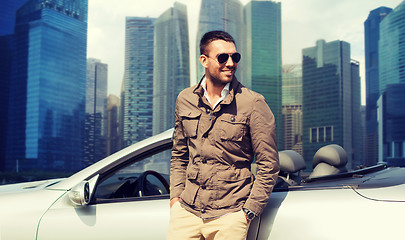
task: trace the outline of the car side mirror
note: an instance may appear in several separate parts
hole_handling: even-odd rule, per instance
[[[84,206],[89,204],[90,202],[91,197],[94,190],[94,187],[98,179],[99,175],[97,175],[90,180],[88,181],[83,181],[78,184],[71,189],[69,193],[69,198],[74,205],[79,206]]]
[[[87,181],[83,181],[71,189],[69,193],[69,198],[74,204],[78,206],[82,206],[87,205],[90,201],[90,191],[89,182]]]

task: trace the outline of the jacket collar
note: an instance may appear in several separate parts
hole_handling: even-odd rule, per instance
[[[230,85],[229,93],[225,99],[219,104],[222,105],[228,105],[233,101],[236,91],[237,93],[237,88],[238,88],[240,84],[234,75]],[[204,75],[199,82],[195,88],[194,87],[193,93],[198,95],[201,98],[203,98],[204,94],[204,90],[202,86],[201,85],[203,78],[204,80],[205,75]]]

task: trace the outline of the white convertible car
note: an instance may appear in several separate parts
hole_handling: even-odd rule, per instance
[[[168,193],[169,165],[172,129],[161,134],[145,140],[120,151],[96,163],[68,178],[44,181],[0,186],[0,240],[37,239],[41,240],[86,239],[165,239],[169,218],[169,197]],[[384,165],[348,172],[343,169],[346,163],[345,152],[338,145],[332,145],[320,149],[313,159],[314,169],[310,176],[303,178],[299,172],[305,168],[305,163],[300,155],[292,151],[280,152],[281,175],[263,214],[252,222],[248,235],[248,239],[294,240],[299,239],[324,240],[359,239],[405,239],[403,227],[405,212],[405,168],[388,168]]]

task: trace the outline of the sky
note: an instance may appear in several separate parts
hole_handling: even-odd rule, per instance
[[[282,0],[277,2],[281,2],[282,20],[282,64],[301,64],[301,49],[315,46],[316,40],[323,39],[327,42],[338,40],[347,41],[351,46],[351,58],[360,62],[360,72],[362,83],[363,96],[362,101],[364,105],[364,82],[365,78],[364,67],[364,22],[367,18],[370,11],[382,6],[394,8],[404,0]],[[88,25],[88,41],[87,58],[97,58],[108,65],[108,93],[120,96],[124,67],[125,35],[125,16],[148,17],[156,18],[172,6],[175,0],[89,0]],[[196,59],[195,52],[196,37],[198,24],[198,19],[201,0],[176,0],[187,6],[190,46],[190,59]],[[196,79],[194,66],[191,62],[191,79]],[[244,6],[251,0],[240,0]]]

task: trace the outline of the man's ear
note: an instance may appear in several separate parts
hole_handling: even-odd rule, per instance
[[[200,56],[200,61],[201,65],[205,68],[208,68],[207,64],[208,58],[207,56],[203,55]]]

